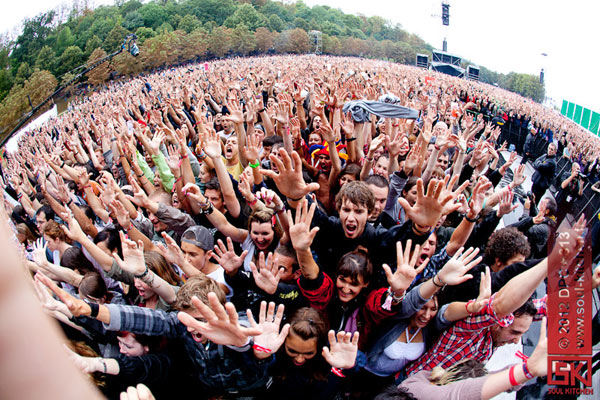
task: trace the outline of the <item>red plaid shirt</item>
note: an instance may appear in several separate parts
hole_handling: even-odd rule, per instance
[[[491,357],[493,350],[493,344],[491,328],[496,325],[503,327],[511,325],[514,320],[514,314],[509,314],[500,320],[493,310],[494,295],[490,298],[489,304],[479,312],[459,321],[453,326],[442,334],[435,345],[407,368],[407,374],[411,375],[421,370],[431,370],[437,366],[448,368],[461,360],[470,358],[485,363]],[[538,312],[534,319],[537,320],[546,315],[546,296],[541,299],[533,300]]]

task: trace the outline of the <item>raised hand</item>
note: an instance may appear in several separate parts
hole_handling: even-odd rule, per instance
[[[204,137],[204,151],[211,159],[215,159],[221,156],[221,142],[215,130],[211,127],[212,128],[208,129]]]
[[[527,368],[532,375],[539,377],[547,376],[548,372],[548,343],[546,333],[546,326],[547,320],[545,316],[541,321],[540,330],[540,334],[537,345],[531,355],[526,362]]]
[[[80,226],[78,222],[73,216],[69,209],[69,211],[60,214],[61,218],[68,224],[68,228],[63,225],[60,226],[64,233],[72,240],[80,242],[86,236]]]
[[[247,145],[244,150],[245,154],[247,160],[252,163],[259,160],[260,151],[262,147],[260,140],[258,135],[250,135],[247,139]]]
[[[47,247],[47,243],[45,243],[43,238],[39,238],[34,242],[33,246],[33,250],[32,254],[34,262],[38,264],[43,264],[47,261],[46,254]]]
[[[148,146],[150,151],[154,154],[158,154],[160,146],[165,139],[165,135],[162,131],[158,131],[153,137],[151,141],[148,142]]]
[[[227,248],[221,239],[219,239],[214,247],[214,251],[212,255],[221,267],[225,270],[228,275],[234,275],[237,271],[243,264],[244,260],[248,253],[248,250],[244,250],[240,256],[237,256],[234,249],[232,239],[229,237],[227,237]]]
[[[216,344],[231,345],[240,347],[248,343],[250,336],[256,336],[262,334],[262,327],[255,324],[253,327],[244,327],[240,325],[237,312],[234,305],[228,302],[223,306],[215,293],[211,292],[207,295],[209,305],[204,304],[196,296],[192,297],[192,304],[195,309],[195,313],[205,320],[201,322],[188,313],[183,311],[178,313],[178,320],[188,327],[188,331],[196,338],[200,335]]]
[[[383,268],[389,285],[394,293],[398,293],[406,291],[410,286],[418,274],[421,273],[429,261],[429,257],[424,260],[418,268],[415,268],[418,257],[420,253],[420,245],[416,245],[411,255],[412,240],[408,239],[404,251],[402,247],[402,242],[398,241],[396,244],[397,260],[397,269],[393,274],[391,269],[387,264],[383,264]]]
[[[475,258],[479,252],[479,248],[469,248],[464,254],[462,246],[447,263],[443,267],[438,273],[438,278],[445,284],[452,285],[457,285],[466,281],[474,277],[470,274],[466,274],[470,269],[476,265],[482,260],[481,256]]]
[[[146,266],[144,256],[144,247],[142,241],[135,242],[127,239],[122,231],[119,232],[122,245],[123,259],[120,258],[117,252],[113,252],[113,257],[121,269],[136,275],[142,275],[146,269]]]
[[[35,278],[33,281],[35,290],[37,294],[41,304],[44,309],[50,311],[58,311],[70,318],[72,315],[68,309],[65,304],[57,300],[48,292],[48,288],[38,279],[40,278]]]
[[[510,190],[504,190],[500,196],[500,200],[499,207],[497,211],[497,217],[501,217],[511,212],[517,208],[518,204],[513,204],[514,193]]]
[[[291,238],[294,249],[299,250],[309,250],[313,240],[320,228],[318,227],[310,228],[312,220],[316,208],[316,204],[314,201],[308,209],[308,201],[304,198],[297,206],[295,219],[292,219],[291,211],[288,209],[288,217],[290,221],[294,221],[289,228],[290,238]]]
[[[126,230],[130,228],[131,222],[129,212],[125,208],[121,202],[115,199],[109,205],[110,210],[115,217],[116,217],[117,221],[122,228]]]
[[[478,180],[473,190],[473,193],[469,202],[469,206],[471,213],[477,216],[481,212],[486,195],[486,193],[492,186],[491,182],[485,177],[481,176]]]
[[[332,367],[340,369],[348,369],[354,367],[356,359],[358,348],[359,333],[355,332],[354,334],[341,331],[336,334],[332,329],[328,333],[330,348],[324,346],[322,352],[324,358]]]
[[[513,176],[513,180],[511,186],[515,187],[519,186],[524,182],[526,178],[525,173],[525,165],[523,164],[518,167],[517,168]]]
[[[269,357],[272,354],[276,353],[284,342],[289,332],[290,324],[285,324],[280,332],[280,327],[284,312],[284,305],[279,305],[275,313],[276,306],[274,302],[270,302],[267,309],[267,303],[263,300],[260,307],[259,316],[257,327],[262,330],[261,334],[254,337],[254,343],[259,349],[255,348],[254,353],[256,357],[260,359]],[[247,312],[251,324],[255,322],[249,309]]]
[[[281,269],[277,270],[273,262],[272,252],[265,258],[264,252],[260,252],[258,259],[258,268],[252,261],[250,264],[251,271],[256,285],[265,292],[272,295],[276,292],[280,280],[285,270]]]
[[[227,107],[230,112],[231,113],[227,116],[223,116],[223,118],[235,124],[243,124],[244,121],[243,114],[237,101],[231,101],[227,103]]]
[[[256,197],[264,202],[265,206],[275,211],[276,212],[284,209],[284,204],[280,197],[279,197],[275,191],[263,187],[257,194],[256,192]]]
[[[55,283],[41,272],[36,272],[35,279],[42,284],[52,291],[65,305],[73,316],[89,316],[91,312],[91,308],[86,302],[71,295],[62,289],[58,287]]]
[[[473,301],[468,302],[466,308],[467,312],[474,314],[480,312],[488,303],[491,296],[492,289],[491,288],[491,277],[490,268],[486,266],[485,272],[481,272],[481,278],[480,283],[479,294],[477,298]]]
[[[320,186],[316,183],[305,184],[302,174],[302,165],[300,157],[297,152],[293,151],[290,157],[284,148],[279,148],[279,154],[281,159],[274,154],[269,155],[270,160],[277,169],[278,172],[271,170],[260,169],[261,174],[273,179],[281,193],[292,200],[296,199],[300,199],[310,192],[318,190]]]
[[[454,192],[447,194],[444,198],[440,198],[443,190],[451,177],[446,176],[443,182],[435,179],[430,180],[426,195],[424,192],[424,187],[422,179],[417,180],[417,200],[414,206],[410,206],[407,200],[401,197],[397,200],[404,209],[408,218],[412,220],[414,224],[418,225],[421,232],[425,229],[429,230],[436,224],[440,217],[454,211],[460,207],[460,205],[451,201],[465,188],[462,186]]]

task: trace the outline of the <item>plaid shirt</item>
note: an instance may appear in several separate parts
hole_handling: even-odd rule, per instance
[[[459,321],[453,326],[442,334],[435,345],[407,368],[407,374],[412,375],[421,370],[431,370],[437,366],[448,368],[461,360],[471,358],[481,362],[485,362],[490,359],[493,351],[493,344],[491,327],[497,325],[504,327],[511,325],[514,320],[514,314],[509,314],[500,320],[493,310],[494,295],[490,298],[489,304],[479,312]],[[537,320],[546,315],[546,297],[533,301],[539,312],[533,320]]]
[[[432,256],[430,260],[423,271],[422,277],[429,279],[433,278],[443,267],[451,258],[447,253],[445,245],[445,247],[433,256]]]
[[[208,388],[217,392],[224,392],[233,393],[250,391],[265,386],[269,379],[267,369],[272,359],[258,360],[254,357],[251,344],[241,347],[232,347],[214,344],[210,340],[207,344],[197,343],[187,331],[187,327],[178,320],[176,312],[168,312],[139,307],[107,304],[111,317],[109,325],[104,324],[107,330],[124,331],[148,335],[161,335],[173,338],[182,338],[188,356],[195,367],[197,379]]]

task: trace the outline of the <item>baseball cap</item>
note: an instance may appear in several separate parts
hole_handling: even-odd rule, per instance
[[[183,233],[181,241],[192,244],[206,251],[214,249],[214,239],[212,235],[208,229],[203,226],[197,225],[189,228]]]

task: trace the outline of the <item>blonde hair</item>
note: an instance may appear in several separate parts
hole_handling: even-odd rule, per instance
[[[205,275],[200,275],[189,278],[177,293],[175,302],[172,306],[173,309],[181,311],[192,308],[194,307],[191,300],[194,295],[204,304],[208,305],[208,293],[213,292],[216,294],[221,304],[226,303],[226,297],[224,292],[218,282]]]
[[[429,377],[429,381],[433,384],[440,386],[470,378],[474,378],[483,376],[487,374],[487,371],[481,362],[471,359],[466,359],[458,362],[447,369],[437,366],[433,368]]]

